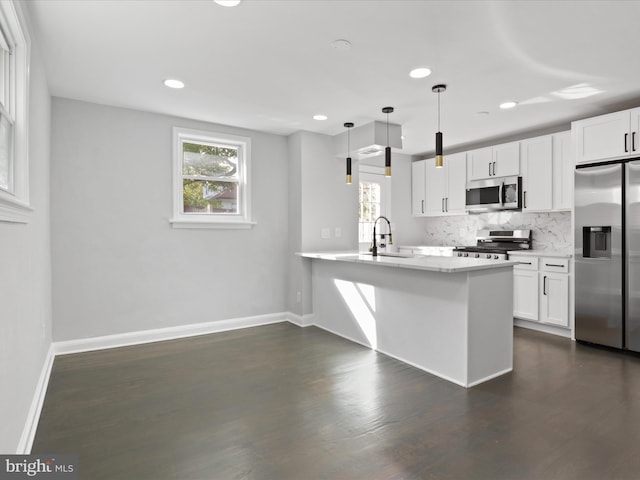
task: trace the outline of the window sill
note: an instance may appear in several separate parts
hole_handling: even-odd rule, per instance
[[[204,219],[206,220],[174,218],[169,220],[173,228],[184,229],[251,229],[258,222],[242,220],[220,220]]]
[[[34,210],[33,208],[26,204],[12,199],[0,196],[0,222],[21,223],[29,223],[31,214]]]

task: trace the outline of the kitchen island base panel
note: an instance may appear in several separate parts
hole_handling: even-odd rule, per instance
[[[313,310],[314,325],[395,358],[464,387],[469,387],[508,372],[512,369],[513,333],[512,303],[512,267],[451,273],[447,273],[336,262],[314,259],[312,265]]]

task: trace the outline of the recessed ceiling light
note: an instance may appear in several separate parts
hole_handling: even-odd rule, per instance
[[[432,71],[428,68],[424,67],[420,67],[414,69],[410,71],[409,76],[413,78],[419,79],[420,78],[424,78],[430,75]]]
[[[215,3],[222,6],[227,7],[234,7],[240,4],[242,0],[214,0]]]
[[[339,50],[349,50],[352,46],[352,45],[348,40],[342,39],[339,39],[335,40],[330,44],[334,49]]]
[[[514,101],[510,101],[500,104],[500,108],[503,109],[510,109],[515,107],[518,103]]]
[[[316,114],[318,115],[314,115],[313,118],[315,120],[323,121],[328,119],[329,118],[325,115],[321,114]]]
[[[164,80],[164,85],[170,88],[177,89],[179,89],[184,88],[185,84],[181,81],[176,79],[168,79]]]

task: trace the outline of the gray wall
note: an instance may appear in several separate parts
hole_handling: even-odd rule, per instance
[[[329,136],[305,131],[300,131],[288,137],[289,151],[289,246],[290,254],[288,288],[288,303],[289,311],[297,315],[312,314],[311,273],[310,261],[295,256],[295,252],[308,251],[352,250],[358,249],[357,236],[357,197],[358,191],[356,174],[353,185],[345,184],[345,160],[335,157],[333,138]],[[329,228],[330,238],[324,239],[320,237],[322,228]],[[340,229],[340,236],[336,237],[336,228]]]
[[[347,185],[345,181],[346,169],[344,159],[336,158],[334,148],[333,137],[309,132],[301,132],[301,169],[302,243],[302,248],[306,251],[339,250],[352,250],[358,248],[358,190],[357,175],[353,180],[353,184]],[[322,228],[330,228],[330,238],[326,239],[321,238]],[[335,236],[335,227],[341,230],[340,237]]]
[[[224,126],[58,98],[54,98],[52,106],[52,229],[54,340],[59,341],[287,311],[286,286],[288,253],[287,142],[284,137]],[[172,211],[171,175],[172,126],[178,126],[248,136],[252,141],[252,209],[257,225],[249,230],[172,229],[168,221]]]
[[[50,98],[42,62],[34,39],[32,43],[30,77],[31,81],[29,105],[29,156],[31,205],[35,209],[28,224],[0,223],[0,452],[7,453],[16,452],[51,341],[51,275],[49,190]]]

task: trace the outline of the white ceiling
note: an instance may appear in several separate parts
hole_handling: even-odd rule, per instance
[[[380,108],[394,106],[389,122],[402,124],[406,154],[432,153],[437,122],[437,97],[430,88],[440,82],[449,86],[441,96],[441,121],[445,150],[531,131],[567,127],[570,121],[640,104],[640,1],[498,1],[246,0],[236,8],[221,7],[210,0],[34,0],[27,2],[52,95],[167,114],[286,135],[302,129],[332,135],[343,132],[346,120],[361,125],[374,120],[387,120]],[[602,92],[587,98],[566,100],[552,93],[584,82]],[[428,66],[434,73],[425,79],[411,79],[407,72],[417,66]],[[184,90],[170,90],[161,83],[168,77],[185,81]],[[336,39],[349,39],[353,48],[339,51],[330,45]],[[498,109],[499,103],[515,99],[520,105],[511,111]],[[310,118],[321,112],[330,118],[322,123]]]

